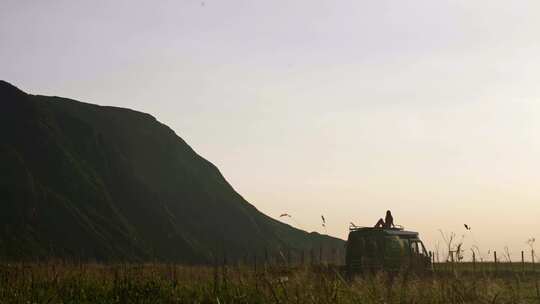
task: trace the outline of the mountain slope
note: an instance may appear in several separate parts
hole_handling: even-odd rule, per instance
[[[211,261],[213,255],[224,252],[233,259],[264,250],[276,250],[290,248],[343,248],[343,241],[314,233],[309,234],[267,217],[246,201],[229,185],[215,166],[198,155],[168,127],[160,123],[150,115],[126,109],[93,105],[62,98],[26,94],[8,83],[0,81],[0,171],[0,256],[10,259],[60,257],[102,260],[158,260],[191,263],[203,263]]]

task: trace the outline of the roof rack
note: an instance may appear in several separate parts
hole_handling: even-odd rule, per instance
[[[395,225],[394,227],[390,228],[377,227],[373,227],[357,226],[351,223],[349,227],[349,231],[366,230],[385,230],[402,231],[404,230],[404,226],[400,225]]]

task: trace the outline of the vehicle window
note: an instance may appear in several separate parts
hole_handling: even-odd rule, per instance
[[[400,246],[402,249],[402,255],[408,255],[407,248],[410,246],[408,241],[404,239],[400,239],[399,242],[400,242]]]
[[[420,254],[419,253],[419,251],[418,242],[413,241],[411,242],[410,243],[411,254],[416,255]]]
[[[377,245],[375,240],[371,238],[366,238],[365,241],[365,245],[366,255],[369,256],[375,256],[377,251]]]
[[[380,238],[376,240],[377,244],[377,253],[375,254],[379,255],[384,256],[385,252],[385,240],[384,238]]]
[[[395,252],[399,251],[400,247],[401,244],[400,244],[399,240],[391,237],[389,237],[385,239],[385,252]]]
[[[420,240],[419,244],[421,251],[422,254],[426,256],[430,256],[429,255],[423,243]]]
[[[358,254],[363,255],[364,253],[365,248],[364,244],[365,242],[363,237],[358,237],[357,239],[356,237],[355,248],[355,252],[358,252],[355,254]]]

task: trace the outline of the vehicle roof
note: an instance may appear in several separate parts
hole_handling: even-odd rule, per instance
[[[355,233],[353,234],[374,235],[380,235],[382,234],[392,236],[398,236],[408,238],[418,237],[418,232],[404,230],[403,228],[393,228],[387,229],[383,228],[365,227],[354,227],[350,229],[350,234]]]

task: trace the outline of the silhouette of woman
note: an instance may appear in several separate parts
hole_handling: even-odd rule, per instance
[[[380,228],[389,229],[393,227],[395,227],[393,220],[393,217],[390,210],[387,210],[386,215],[384,221],[381,217],[378,221],[374,227],[376,228]]]

